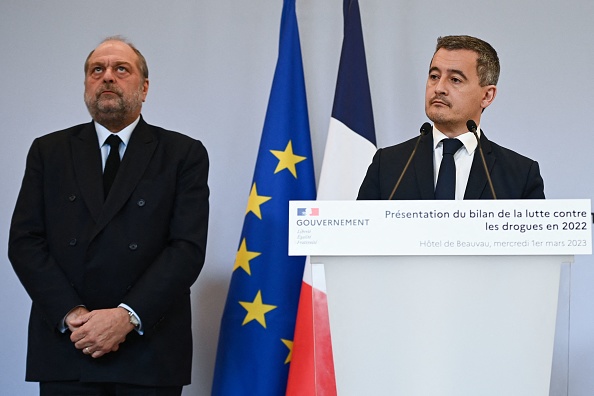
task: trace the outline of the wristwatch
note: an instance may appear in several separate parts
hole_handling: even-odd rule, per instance
[[[133,328],[138,328],[140,324],[138,319],[133,313],[133,312],[127,310],[129,317],[129,323],[130,323],[135,327]]]

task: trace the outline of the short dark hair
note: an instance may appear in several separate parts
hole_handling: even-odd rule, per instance
[[[500,65],[497,53],[493,47],[488,43],[480,39],[471,36],[463,35],[447,36],[437,38],[436,52],[441,48],[448,50],[469,50],[477,53],[477,73],[479,78],[479,82],[481,86],[493,85],[497,84],[500,72]]]
[[[101,41],[100,45],[108,41],[119,41],[129,46],[136,54],[138,58],[138,62],[137,65],[141,73],[145,79],[148,79],[149,74],[148,70],[148,66],[145,58],[139,50],[129,41],[125,38],[119,35],[114,36],[110,36]],[[89,64],[89,60],[95,50],[95,49],[90,52],[85,61],[84,68],[85,76],[87,73]]]

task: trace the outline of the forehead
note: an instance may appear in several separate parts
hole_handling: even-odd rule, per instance
[[[89,58],[89,63],[120,62],[128,62],[134,65],[139,58],[129,45],[120,41],[112,40],[114,41],[108,41],[101,44],[97,47]]]
[[[456,50],[449,50],[442,48],[435,53],[431,62],[431,69],[435,68],[446,71],[449,70],[460,70],[466,72],[476,71],[478,54],[473,51],[464,49]]]

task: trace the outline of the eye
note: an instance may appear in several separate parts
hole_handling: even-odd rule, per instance
[[[439,80],[439,75],[434,73],[433,73],[429,75],[429,79],[432,80]]]
[[[126,67],[122,66],[117,66],[116,69],[118,72],[125,72],[127,71]]]
[[[103,68],[99,66],[95,66],[94,68],[93,66],[92,72],[95,73],[101,73],[103,70]]]

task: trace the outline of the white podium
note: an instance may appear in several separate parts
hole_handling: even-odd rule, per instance
[[[569,267],[573,260],[572,253],[591,254],[591,235],[589,220],[584,228],[579,215],[574,219],[578,230],[567,230],[565,214],[553,221],[552,213],[560,209],[567,213],[590,212],[589,202],[571,201],[539,201],[532,204],[518,201],[458,201],[441,204],[435,201],[363,202],[308,201],[291,203],[290,234],[290,253],[310,251],[312,267],[324,265],[338,395],[475,396],[558,396],[567,394],[567,375]],[[478,210],[495,214],[495,218],[478,216],[471,223],[458,219],[403,218],[394,223],[393,206],[403,213],[468,213]],[[514,210],[526,204],[544,217],[542,222],[496,215],[499,211]],[[528,224],[535,232],[498,233],[489,231],[511,222],[515,224]],[[395,252],[375,255],[368,250],[379,243],[383,246],[391,241]],[[399,255],[399,251],[421,248],[421,253]],[[567,241],[582,241],[565,243],[585,246],[560,246]],[[546,229],[557,223],[562,230]],[[405,239],[405,246],[400,245],[399,239]],[[360,241],[359,250],[352,245]],[[336,254],[343,249],[348,255]]]

